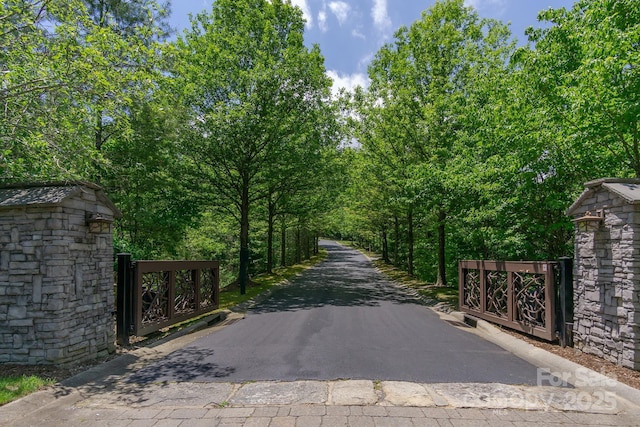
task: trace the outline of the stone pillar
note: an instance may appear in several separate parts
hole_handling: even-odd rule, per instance
[[[574,279],[574,346],[586,353],[594,354],[617,364],[638,370],[640,366],[640,258],[633,254],[640,254],[640,211],[635,199],[640,200],[640,182],[636,180],[624,180],[606,179],[586,183],[587,190],[568,211],[576,220]]]
[[[113,248],[110,222],[120,214],[98,186],[86,183],[54,184],[0,188],[0,362],[27,364],[71,364],[103,355],[115,349]]]

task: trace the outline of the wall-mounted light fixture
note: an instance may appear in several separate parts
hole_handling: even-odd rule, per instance
[[[111,224],[113,221],[99,213],[93,213],[87,212],[86,217],[86,222],[89,227],[89,231],[93,233],[109,233],[111,230]]]
[[[581,217],[574,219],[579,231],[584,232],[594,231],[598,230],[600,226],[604,220],[604,210],[600,209],[594,214],[588,211]]]

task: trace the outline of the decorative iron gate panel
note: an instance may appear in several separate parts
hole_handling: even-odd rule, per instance
[[[482,319],[551,341],[556,340],[555,299],[555,286],[557,262],[529,262],[473,261],[467,260],[459,262],[459,282],[460,310]]]
[[[219,261],[130,261],[130,254],[118,254],[117,317],[118,341],[123,345],[128,345],[128,335],[142,336],[166,327],[212,311],[219,307]]]
[[[158,330],[162,328],[208,312],[218,308],[219,296],[218,269],[220,264],[216,261],[135,261],[133,265],[134,289],[134,325],[133,334],[141,336]]]

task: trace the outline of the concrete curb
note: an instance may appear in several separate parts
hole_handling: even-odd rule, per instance
[[[546,371],[543,375],[549,374],[577,388],[588,390],[602,390],[613,394],[617,397],[625,400],[629,409],[636,413],[640,414],[640,407],[636,405],[640,402],[640,391],[603,374],[595,371],[518,339],[502,331],[489,322],[473,317],[461,312],[452,312],[448,315],[465,324],[465,317],[472,317],[476,327],[468,329],[530,363]],[[439,313],[442,318],[443,313]]]
[[[597,404],[596,399],[581,404],[572,400],[575,393],[573,389],[550,387],[533,387],[513,385],[474,383],[415,383],[396,381],[346,380],[302,380],[288,382],[266,381],[243,383],[176,383],[167,388],[167,384],[156,383],[133,388],[123,383],[108,392],[94,392],[74,405],[78,408],[114,408],[125,407],[135,409],[194,408],[255,407],[291,405],[354,406],[375,406],[392,407],[506,409],[541,411],[562,411],[607,414],[625,413],[624,408],[613,405]]]
[[[597,408],[572,407],[568,398],[573,392],[570,388],[534,387],[494,384],[424,384],[368,380],[225,383],[188,383],[152,384],[144,388],[128,386],[123,377],[204,336],[211,334],[244,317],[240,312],[269,297],[272,291],[290,284],[286,283],[274,287],[250,301],[229,311],[216,313],[220,322],[212,325],[217,320],[208,317],[185,329],[147,346],[129,352],[68,379],[56,387],[31,395],[0,408],[0,425],[12,425],[14,420],[25,421],[55,419],[71,409],[79,415],[90,416],[91,412],[122,414],[125,408],[132,414],[136,411],[155,412],[154,419],[169,421],[169,414],[193,417],[196,411],[208,409],[216,417],[223,413],[230,417],[240,414],[280,413],[282,405],[290,405],[296,413],[311,410],[329,416],[333,411],[318,408],[332,407],[337,411],[346,408],[364,408],[388,417],[398,408],[429,408],[432,412],[468,408],[491,411],[496,409],[531,410],[537,413],[534,418],[543,424],[551,419],[543,416],[549,410],[555,413],[567,411],[578,419],[580,414],[596,419]],[[570,373],[572,380],[605,381],[603,389],[610,390],[623,401],[612,410],[629,418],[640,413],[640,409],[631,402],[640,402],[640,392],[616,381],[506,334],[487,322],[478,321],[477,328],[464,328],[469,332],[477,334],[537,366],[548,368],[551,374],[564,378],[563,374]],[[464,322],[464,314],[457,312],[447,314],[430,306],[443,319]],[[587,387],[588,383],[579,389],[588,397],[599,391],[599,387]],[[131,389],[137,400],[129,402]],[[615,418],[605,418],[608,423]]]
[[[46,408],[51,405],[72,405],[83,399],[83,389],[105,389],[112,386],[119,381],[122,377],[162,358],[174,351],[185,346],[199,338],[214,332],[226,326],[225,321],[243,318],[244,316],[227,310],[223,310],[210,316],[204,318],[192,325],[155,342],[148,346],[138,348],[127,353],[122,354],[108,361],[79,373],[62,381],[53,387],[31,394],[0,407],[0,425],[11,425],[9,421],[19,419]],[[217,324],[212,326],[216,320],[220,320]]]

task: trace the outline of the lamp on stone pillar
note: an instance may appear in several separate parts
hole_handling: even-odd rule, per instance
[[[597,231],[604,220],[604,211],[601,209],[594,214],[588,211],[581,217],[574,219],[574,221],[577,225],[578,231],[583,232]]]
[[[92,233],[106,233],[110,232],[112,220],[103,216],[102,214],[98,213],[94,213],[86,212],[86,222],[89,227],[89,231]]]

